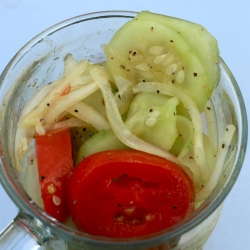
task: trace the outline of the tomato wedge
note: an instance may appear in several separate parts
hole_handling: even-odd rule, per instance
[[[62,222],[68,217],[69,213],[67,206],[66,198],[66,194],[67,184],[69,177],[73,169],[72,152],[71,146],[70,133],[69,129],[52,132],[43,136],[37,135],[36,138],[36,153],[38,165],[39,178],[43,202],[45,211],[50,215],[58,220]]]
[[[140,236],[150,234],[167,228],[180,221],[193,211],[194,189],[191,181],[181,168],[173,163],[159,157],[142,152],[133,150],[111,150],[94,154],[86,158],[76,167],[69,180],[67,192],[70,214],[77,228],[90,234],[115,238],[123,238]]]

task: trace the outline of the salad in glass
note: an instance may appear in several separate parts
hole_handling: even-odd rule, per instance
[[[143,11],[117,31],[109,43],[101,45],[106,55],[106,61],[101,63],[93,63],[87,60],[78,61],[69,53],[64,60],[64,70],[62,78],[43,86],[26,104],[18,123],[15,145],[18,169],[24,172],[24,187],[32,199],[51,216],[66,224],[93,235],[115,238],[137,237],[154,233],[172,226],[188,216],[207,199],[216,185],[222,172],[225,159],[236,128],[233,124],[225,124],[222,143],[218,144],[217,127],[214,108],[210,100],[212,94],[220,79],[219,51],[216,39],[202,26],[183,20]]]

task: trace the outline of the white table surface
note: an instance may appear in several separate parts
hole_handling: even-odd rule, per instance
[[[202,24],[217,38],[221,52],[221,56],[225,61],[233,73],[239,85],[244,97],[249,117],[250,97],[250,79],[249,75],[250,69],[250,1],[246,0],[235,1],[231,0],[224,1],[214,0],[203,1],[197,0],[170,0],[160,1],[136,0],[114,1],[109,0],[101,1],[94,0],[90,1],[80,0],[0,0],[0,72],[2,72],[7,64],[17,51],[27,42],[36,35],[45,29],[61,21],[74,16],[90,12],[94,12],[104,10],[131,10],[136,11],[147,10],[178,17]],[[203,250],[245,250],[250,249],[250,167],[250,162],[248,156],[249,152],[247,152],[242,171],[238,179],[236,184],[226,200],[223,211],[215,230],[206,244]],[[0,231],[8,224],[18,211],[3,189],[0,183]]]

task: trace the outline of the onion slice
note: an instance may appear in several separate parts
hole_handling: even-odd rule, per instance
[[[208,182],[202,190],[196,194],[196,202],[198,202],[206,199],[210,195],[212,191],[216,186],[220,177],[222,172],[223,172],[225,159],[226,159],[228,150],[229,147],[235,131],[236,129],[234,125],[233,124],[229,124],[228,126],[227,124],[226,130],[223,136],[222,141],[221,148],[220,146],[218,151],[217,158],[217,159],[214,170]]]
[[[44,119],[47,124],[51,124],[57,121],[58,116],[68,108],[74,104],[87,97],[93,93],[98,89],[99,89],[98,85],[94,82],[73,91],[72,91],[68,94],[60,97],[54,104],[55,105],[50,106],[48,111],[46,115],[45,114]]]
[[[69,86],[70,88],[70,83],[72,82],[78,77],[87,69],[89,64],[88,61],[84,60],[79,63],[69,74],[57,82],[57,83],[54,87],[41,101],[34,109],[25,116],[20,119],[19,123],[23,126],[27,126],[31,127],[36,125],[44,115],[46,112],[48,108],[47,104],[52,105],[61,95]]]
[[[82,120],[90,124],[99,131],[105,129],[110,129],[110,126],[108,122],[105,117],[104,117],[99,113],[91,107],[86,104],[82,102],[78,102],[71,106],[72,107],[67,108],[67,112],[71,113],[72,114]]]
[[[93,78],[99,86],[102,92],[104,98],[106,111],[107,113],[107,117],[111,127],[118,138],[121,141],[126,145],[134,149],[142,151],[162,157],[179,165],[180,165],[178,158],[168,152],[153,145],[142,140],[132,133],[126,126],[122,120],[119,111],[113,94],[111,88],[106,72],[102,71],[97,68],[93,68],[90,72]]]
[[[37,134],[41,135],[45,135],[46,133],[62,129],[66,128],[77,127],[88,127],[89,125],[80,119],[78,118],[71,118],[49,125],[42,125],[40,122],[40,124],[36,126],[36,130]]]

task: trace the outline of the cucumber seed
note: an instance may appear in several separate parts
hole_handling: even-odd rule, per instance
[[[175,57],[173,52],[171,50],[168,54],[167,52],[167,55],[162,62],[161,62],[164,67],[166,67],[171,64],[174,59],[174,57]]]
[[[185,74],[184,70],[180,70],[176,76],[176,79],[177,83],[183,83],[184,82]]]
[[[168,75],[172,75],[174,72],[175,74],[175,72],[177,68],[177,64],[172,64],[170,65],[166,68],[165,73]]]
[[[150,127],[154,125],[155,125],[156,121],[157,121],[156,118],[152,117],[149,118],[145,121],[145,125]]]
[[[164,48],[161,46],[153,46],[149,48],[148,53],[151,55],[157,56],[161,54],[163,52]]]
[[[143,71],[149,71],[150,67],[147,63],[140,63],[142,64],[138,64],[136,67],[136,69]]]
[[[139,61],[143,60],[144,57],[143,54],[136,50],[131,50],[129,53],[129,57],[132,63],[133,62]]]
[[[154,59],[154,63],[157,64],[161,63],[162,61],[168,57],[168,54],[164,54],[159,56],[158,56]]]

